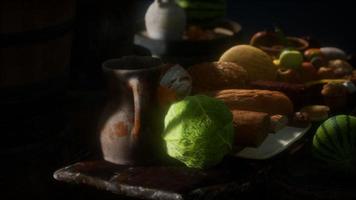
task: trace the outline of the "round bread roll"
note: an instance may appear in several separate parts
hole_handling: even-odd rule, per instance
[[[301,109],[300,112],[305,113],[307,113],[311,121],[321,121],[327,119],[330,111],[330,108],[328,106],[322,105],[309,105],[311,106],[306,106]]]
[[[192,78],[193,92],[201,92],[206,91],[219,90],[233,88],[239,88],[244,87],[246,83],[248,78],[247,71],[243,68],[234,63],[230,62],[207,62],[192,66],[188,70]]]
[[[272,58],[267,54],[261,50],[255,47],[248,45],[238,45],[233,47],[228,50],[221,56],[220,61],[224,61],[233,62],[242,67],[248,72],[249,79],[252,81],[257,80],[275,80],[277,75],[277,67],[273,63]]]

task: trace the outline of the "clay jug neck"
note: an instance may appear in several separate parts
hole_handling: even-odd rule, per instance
[[[155,4],[156,2],[160,7],[170,5],[168,6],[176,5],[174,0],[155,0]]]
[[[156,87],[154,86],[149,86],[153,83],[144,80],[151,79],[153,75],[158,79],[160,68],[162,64],[160,59],[150,57],[146,56],[126,56],[119,59],[112,59],[107,61],[103,63],[103,70],[107,78],[107,82],[108,86],[109,94],[112,97],[132,98],[132,79],[135,79],[138,85],[142,82],[149,82],[144,85],[140,86],[140,88],[144,88],[148,87],[147,90],[149,90],[149,87]]]

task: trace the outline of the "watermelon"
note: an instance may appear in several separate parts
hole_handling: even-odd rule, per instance
[[[321,160],[327,162],[331,166],[335,167],[339,169],[346,170],[355,169],[356,153],[356,117],[351,116],[347,115],[339,115],[330,118],[320,125],[315,134],[313,138],[312,152],[314,157]]]

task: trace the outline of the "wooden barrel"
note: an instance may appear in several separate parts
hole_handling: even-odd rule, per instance
[[[46,187],[51,180],[51,174],[53,170],[61,165],[61,153],[65,147],[62,134],[67,124],[63,96],[65,91],[71,52],[72,30],[74,26],[75,6],[76,0],[0,0],[0,130],[2,138],[0,142],[0,157],[4,159],[4,164],[0,168],[0,187],[6,186],[5,191],[10,194],[21,194],[25,196],[31,193],[40,194],[42,189]]]
[[[0,0],[0,88],[2,100],[15,96],[24,100],[24,93],[28,96],[36,95],[36,93],[46,91],[63,86],[69,64],[71,51],[71,32],[74,23],[75,7],[75,0]]]

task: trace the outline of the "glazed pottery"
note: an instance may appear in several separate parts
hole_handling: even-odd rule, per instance
[[[150,50],[153,55],[160,58],[168,63],[178,63],[184,66],[189,66],[200,63],[210,61],[216,60],[225,50],[236,44],[241,40],[242,34],[242,28],[240,24],[234,21],[226,19],[221,20],[214,21],[201,27],[205,30],[211,30],[213,31],[217,28],[223,29],[233,33],[233,35],[218,34],[214,35],[217,36],[212,39],[202,40],[191,40],[184,38],[184,36],[182,40],[158,40],[150,38],[142,25],[139,31],[135,35],[134,43],[137,45],[142,46]]]
[[[186,22],[186,18],[184,10],[177,5],[174,0],[155,0],[149,7],[145,15],[145,24],[148,36],[152,39],[161,40],[181,40],[183,36],[183,33],[185,29]]]
[[[127,165],[142,164],[148,164],[154,162],[158,157],[158,153],[163,151],[160,148],[160,136],[161,130],[159,120],[160,118],[157,97],[157,93],[161,70],[163,66],[160,59],[143,56],[129,56],[118,59],[112,59],[104,62],[102,67],[108,82],[108,101],[101,118],[100,125],[100,138],[101,148],[104,160],[117,164]]]

